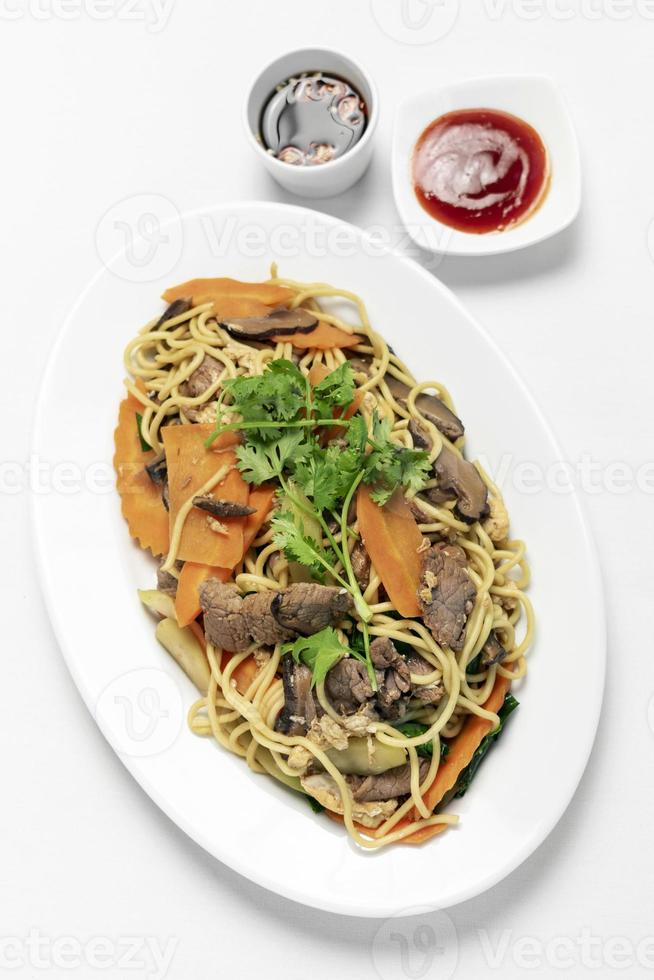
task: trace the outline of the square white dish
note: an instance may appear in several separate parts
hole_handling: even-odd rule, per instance
[[[494,76],[472,79],[413,96],[400,105],[396,114],[392,155],[393,187],[396,205],[402,220],[412,238],[419,247],[432,252],[460,256],[479,256],[513,251],[542,241],[566,228],[577,217],[581,202],[581,169],[577,141],[572,121],[561,95],[552,80],[543,76]],[[549,155],[551,182],[543,202],[533,214],[522,222],[503,231],[483,234],[462,232],[440,222],[426,212],[417,199],[412,182],[411,167],[415,144],[422,132],[433,120],[453,110],[470,108],[498,109],[513,114],[530,124],[541,136]]]

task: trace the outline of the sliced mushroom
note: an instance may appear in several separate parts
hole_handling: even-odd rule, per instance
[[[206,512],[217,518],[235,518],[248,516],[256,512],[256,508],[229,501],[217,500],[209,496],[198,496],[193,498],[193,506]]]
[[[434,464],[434,470],[438,479],[439,489],[446,492],[453,491],[457,499],[457,511],[462,519],[469,523],[473,523],[488,515],[488,494],[486,486],[476,468],[469,462],[444,445]]]
[[[457,512],[462,519],[470,523],[483,518],[489,513],[487,489],[476,468],[468,461],[459,456],[452,450],[444,445],[434,464],[434,472],[439,482],[439,486],[423,491],[423,496],[436,507],[450,499],[457,499]],[[408,429],[412,437],[414,446],[419,449],[431,450],[432,442],[424,427],[413,418],[409,423]]]
[[[281,308],[271,311],[268,315],[259,317],[236,318],[226,321],[221,321],[220,326],[229,332],[233,337],[241,339],[263,339],[278,335],[286,335],[299,332],[306,333],[316,328],[318,321],[314,314],[308,310],[301,308],[290,310]]]
[[[453,442],[464,434],[464,427],[460,419],[436,396],[423,392],[418,395],[415,402],[417,409],[431,422],[435,425],[442,434]],[[388,372],[383,378],[396,401],[405,408],[411,389]]]
[[[190,299],[181,298],[174,301],[169,305],[155,325],[155,330],[162,326],[165,322],[186,312],[192,309],[192,303]]]
[[[150,480],[157,486],[163,486],[167,479],[167,465],[165,453],[161,452],[145,468]]]
[[[507,652],[499,640],[494,630],[491,630],[481,652],[481,656],[480,665],[485,669],[491,666],[502,662],[507,657]]]

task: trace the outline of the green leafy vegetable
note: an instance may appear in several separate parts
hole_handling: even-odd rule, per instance
[[[319,814],[325,811],[325,807],[317,800],[313,797],[308,794],[304,797],[315,814]]]
[[[142,422],[143,418],[142,414],[136,413],[136,423],[139,440],[141,449],[144,452],[149,452],[152,448],[143,435],[142,428]]]
[[[349,649],[341,643],[339,636],[332,627],[327,627],[318,633],[305,637],[300,637],[292,643],[285,644],[282,648],[283,653],[291,653],[296,663],[303,663],[312,670],[312,687],[323,681],[332,666],[349,653]]]
[[[395,727],[408,738],[413,738],[423,734],[428,731],[428,726],[414,722],[408,722]],[[433,743],[431,740],[415,747],[417,754],[425,758],[431,758],[433,755]],[[440,745],[440,760],[444,759],[449,752],[449,745],[441,740]]]
[[[500,721],[498,728],[488,734],[481,742],[469,764],[461,773],[455,787],[454,793],[455,797],[461,797],[465,794],[481,763],[491,747],[503,731],[506,721],[513,711],[518,707],[519,703],[512,694],[508,693],[498,713]]]

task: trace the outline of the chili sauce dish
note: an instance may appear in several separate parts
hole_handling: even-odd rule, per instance
[[[414,242],[425,251],[458,256],[478,256],[513,251],[542,241],[570,226],[579,212],[581,200],[581,173],[577,142],[571,118],[554,83],[545,77],[498,76],[471,80],[411,97],[400,106],[396,116],[392,158],[394,195],[399,214]]]

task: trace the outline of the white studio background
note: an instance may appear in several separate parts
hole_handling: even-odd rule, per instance
[[[20,977],[234,977],[374,979],[558,976],[643,977],[654,969],[653,859],[654,653],[648,615],[651,608],[654,482],[651,391],[654,219],[652,83],[654,60],[654,4],[645,0],[470,0],[441,0],[432,16],[424,0],[410,0],[408,28],[387,0],[330,0],[329,4],[258,0],[0,0],[2,332],[2,561],[0,565],[3,628],[1,697],[2,801],[0,808],[0,973]],[[549,73],[560,85],[576,123],[584,171],[584,210],[574,227],[540,246],[503,257],[444,261],[435,271],[490,331],[522,374],[558,435],[570,477],[580,486],[598,545],[606,588],[609,637],[608,689],[597,744],[575,800],[547,842],[514,875],[486,894],[444,914],[387,922],[341,918],[302,908],[261,890],[215,862],[166,819],[133,782],[95,727],[64,666],[41,602],[30,546],[28,461],[31,417],[42,370],[61,323],[102,260],[101,218],[119,202],[143,195],[162,195],[179,211],[236,199],[290,200],[261,170],[244,141],[239,112],[247,85],[257,67],[285,49],[312,44],[340,46],[364,62],[380,87],[382,116],[372,170],[344,197],[316,205],[349,221],[398,235],[388,167],[392,120],[397,101],[416,90],[470,76],[503,73]],[[561,589],[583,590],[585,569],[568,566],[561,541]],[[566,725],[574,740],[575,718],[559,718],[554,704],[551,723]],[[112,612],[98,595],[98,628]],[[89,371],[103,350],[89,347]]]

